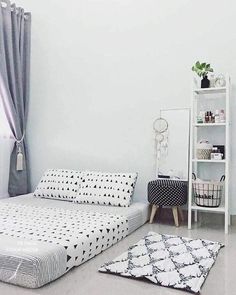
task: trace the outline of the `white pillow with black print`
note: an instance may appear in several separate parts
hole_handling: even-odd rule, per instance
[[[92,172],[86,171],[82,173],[82,178],[81,185],[75,200],[76,203],[107,205],[115,206],[126,207],[130,206],[132,202],[132,197],[134,190],[137,178],[137,173],[114,173]]]
[[[79,189],[81,178],[81,172],[72,170],[60,169],[48,169],[44,174],[39,183],[34,193],[34,196],[37,197],[53,199],[71,201],[76,198],[77,193]]]

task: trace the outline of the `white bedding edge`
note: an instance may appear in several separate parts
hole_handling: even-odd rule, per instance
[[[30,241],[13,238],[5,236],[1,236],[0,255],[0,280],[5,282],[30,288],[38,288],[56,279],[65,273],[66,255],[64,247],[56,244],[51,244],[34,241]],[[148,204],[138,203],[133,203],[129,208],[94,205],[75,204],[70,202],[46,199],[40,199],[36,198],[31,194],[29,194],[13,198],[10,198],[0,201],[5,203],[17,205],[35,206],[39,207],[71,209],[75,208],[84,211],[95,211],[101,213],[110,213],[124,216],[128,221],[128,235],[141,226],[148,220],[149,208]],[[27,243],[31,243],[31,245],[27,245]],[[34,253],[30,250],[34,249]],[[33,242],[34,247],[31,246]]]
[[[29,288],[38,288],[58,278],[65,273],[66,265],[66,252],[63,246],[56,244],[52,244],[26,240],[7,236],[1,236],[0,251],[0,280],[4,282]]]

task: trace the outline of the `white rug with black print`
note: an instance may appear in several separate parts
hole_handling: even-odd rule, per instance
[[[178,289],[182,289],[191,292],[198,293],[217,257],[218,252],[224,245],[218,242],[214,242],[200,239],[193,239],[171,235],[164,235],[153,232],[149,232],[147,236],[142,239],[136,244],[130,247],[127,252],[124,253],[112,261],[103,265],[99,270],[101,272],[105,272],[133,278],[145,278],[159,285]]]

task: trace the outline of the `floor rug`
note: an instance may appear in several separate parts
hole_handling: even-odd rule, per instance
[[[136,244],[130,247],[127,252],[124,253],[112,261],[104,264],[98,271],[103,272],[110,273],[127,277],[138,278],[145,278],[158,285],[180,289],[191,292],[198,293],[209,272],[216,260],[218,252],[224,245],[218,242],[214,242],[200,239],[193,239],[171,235],[164,235],[153,232],[149,232],[147,236],[142,239]]]

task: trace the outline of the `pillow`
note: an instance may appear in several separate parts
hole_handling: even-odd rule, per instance
[[[72,170],[60,169],[50,169],[45,172],[38,185],[34,193],[34,196],[37,197],[55,199],[71,201],[76,197],[79,187],[81,179],[81,172]]]
[[[137,178],[137,173],[113,173],[91,172],[83,172],[81,184],[79,191],[75,200],[76,203],[80,203],[95,204],[117,206],[124,207],[128,207],[132,201],[132,197],[134,190]]]

